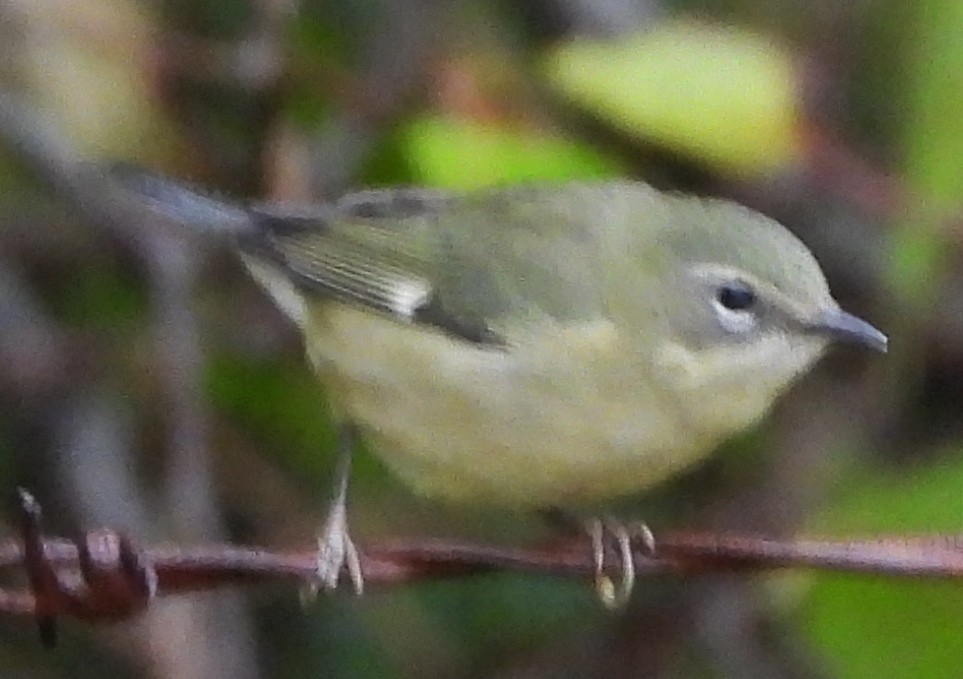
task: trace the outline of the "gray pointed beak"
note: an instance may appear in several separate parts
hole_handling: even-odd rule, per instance
[[[861,345],[880,352],[887,352],[888,338],[872,325],[856,316],[848,313],[839,308],[825,311],[806,325],[811,332],[825,335],[834,341]]]

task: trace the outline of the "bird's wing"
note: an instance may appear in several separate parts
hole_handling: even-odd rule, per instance
[[[624,211],[626,188],[617,184],[550,186],[490,190],[463,195],[420,189],[371,190],[348,195],[336,203],[305,207],[271,205],[249,208],[213,197],[191,186],[129,165],[115,165],[104,172],[112,186],[132,194],[154,212],[191,229],[233,235],[250,269],[296,320],[304,320],[301,296],[327,298],[384,313],[403,321],[431,326],[467,341],[484,344],[507,344],[527,330],[597,320],[605,315],[605,281],[623,275],[612,263],[627,258],[601,252],[612,245],[603,226]]]
[[[244,255],[278,269],[303,291],[382,312],[404,321],[429,325],[470,342],[499,345],[509,341],[508,335],[524,325],[591,320],[601,313],[592,229],[587,216],[580,221],[557,205],[556,189],[544,188],[461,196],[415,189],[366,192],[350,195],[331,207],[300,215],[279,208],[261,208],[254,211],[256,227],[238,241]]]

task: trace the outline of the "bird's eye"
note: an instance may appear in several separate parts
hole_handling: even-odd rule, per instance
[[[721,286],[717,289],[716,296],[717,300],[724,308],[734,311],[745,311],[752,307],[756,301],[756,297],[754,292],[749,287],[742,283],[729,283]]]

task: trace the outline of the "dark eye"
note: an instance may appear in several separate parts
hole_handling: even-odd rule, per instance
[[[716,294],[718,302],[727,309],[735,311],[747,310],[755,304],[756,298],[755,294],[747,285],[740,283],[733,283],[723,285],[719,287]]]

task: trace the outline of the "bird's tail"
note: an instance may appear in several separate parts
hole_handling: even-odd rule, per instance
[[[128,163],[116,163],[106,169],[106,178],[111,186],[164,219],[193,230],[228,234],[239,236],[249,233],[254,226],[251,212],[243,206],[214,197],[189,184],[174,180]]]

